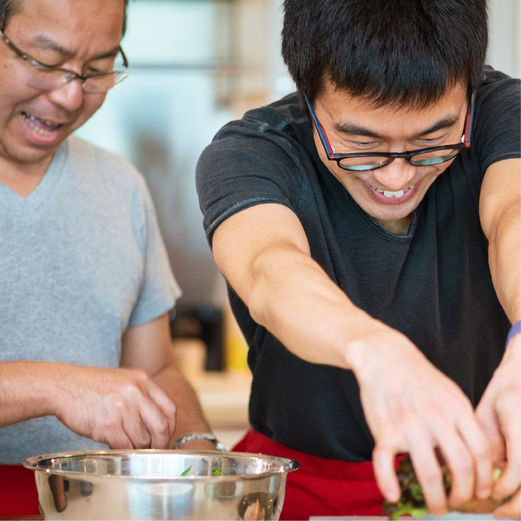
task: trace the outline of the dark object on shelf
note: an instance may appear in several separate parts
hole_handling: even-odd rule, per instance
[[[173,339],[180,338],[194,338],[202,340],[206,347],[207,353],[205,365],[205,370],[210,371],[220,371],[224,369],[224,356],[223,352],[224,334],[224,320],[223,311],[219,308],[207,306],[188,307],[184,306],[177,306],[176,311],[175,318],[170,321],[170,325],[171,335]]]

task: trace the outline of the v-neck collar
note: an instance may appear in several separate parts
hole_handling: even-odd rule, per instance
[[[56,151],[48,168],[42,179],[36,188],[26,198],[0,182],[0,204],[7,205],[16,208],[23,208],[27,211],[38,207],[49,198],[62,174],[63,168],[68,155],[68,141],[66,141]]]

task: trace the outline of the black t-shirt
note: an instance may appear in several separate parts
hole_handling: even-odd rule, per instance
[[[509,323],[498,301],[492,284],[487,255],[488,244],[480,225],[478,209],[481,184],[486,170],[493,163],[504,159],[520,157],[520,123],[519,82],[486,67],[476,98],[472,143],[431,186],[414,214],[408,235],[398,236],[384,229],[359,207],[344,188],[319,159],[313,139],[311,126],[294,95],[248,113],[242,119],[224,126],[201,156],[197,170],[197,185],[209,243],[215,230],[230,215],[257,204],[274,203],[285,205],[297,215],[306,233],[312,256],[354,303],[374,317],[405,334],[433,364],[460,385],[473,404],[477,404],[502,356]],[[374,442],[364,417],[356,379],[351,371],[305,362],[291,353],[263,327],[254,322],[242,300],[229,288],[231,306],[249,345],[248,362],[253,374],[249,413],[252,427],[280,444],[324,458],[351,461],[370,461]]]

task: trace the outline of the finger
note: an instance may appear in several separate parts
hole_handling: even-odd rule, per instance
[[[453,407],[455,427],[444,414],[437,414],[431,423],[435,440],[443,455],[451,474],[451,490],[449,500],[450,506],[454,508],[459,506],[475,496],[482,498],[489,497],[492,489],[492,464],[490,444],[481,426],[476,418],[470,402],[466,399],[455,402]]]
[[[142,397],[139,406],[139,412],[141,421],[150,435],[150,448],[159,449],[171,448],[170,443],[173,433],[171,430],[170,423],[159,407],[149,398]]]
[[[462,504],[474,495],[474,467],[472,459],[466,446],[462,439],[455,435],[450,438],[447,436],[441,440],[436,437],[439,449],[450,472],[451,478],[451,489],[449,497],[449,505],[454,508]],[[445,432],[450,433],[449,425]]]
[[[504,419],[501,423],[501,428],[506,440],[507,464],[502,476],[497,482],[494,488],[493,495],[494,499],[500,499],[512,495],[519,487],[521,483],[521,434],[519,422],[516,418],[512,418],[512,414],[504,414],[500,417]]]
[[[509,456],[504,472],[493,488],[492,496],[496,501],[513,495],[520,486],[521,482],[521,472],[519,456],[515,459]]]
[[[175,403],[166,392],[155,383],[151,381],[148,387],[149,398],[155,403],[168,423],[168,427],[170,434],[169,444],[173,439],[176,426],[176,418],[177,408]]]
[[[471,471],[475,471],[475,489],[471,490],[471,495],[481,499],[489,497],[491,493],[493,485],[492,474],[493,467],[492,450],[490,443],[481,426],[476,420],[474,414],[470,413],[467,417],[460,417],[457,426],[462,437],[470,454],[472,467]]]
[[[500,462],[506,460],[506,447],[503,436],[501,432],[497,417],[486,393],[476,410],[476,418],[483,431],[484,434],[488,441],[491,451],[491,458],[493,462]]]
[[[123,423],[120,423],[119,428],[110,430],[106,432],[103,440],[98,440],[107,444],[111,450],[119,449],[133,449],[134,445],[126,433],[123,427]]]
[[[394,464],[396,451],[392,447],[380,445],[377,445],[373,452],[373,467],[377,484],[382,494],[389,502],[394,503],[398,502],[401,496],[400,485],[396,473]]]
[[[504,518],[517,519],[521,519],[521,490],[518,490],[512,497],[510,500],[496,508],[493,513],[495,518],[499,519]]]
[[[130,441],[132,447],[116,447],[119,448],[148,448],[150,445],[150,435],[140,419],[137,403],[140,399],[142,395],[138,389],[134,387],[129,387],[126,391],[126,395],[114,394],[110,399],[110,410],[115,422],[114,434],[119,437],[124,441],[126,436]]]
[[[140,416],[137,406],[132,412],[126,414],[123,418],[122,422],[124,430],[132,444],[132,448],[139,449],[146,449],[151,447],[151,436],[146,426]]]
[[[457,507],[474,496],[474,464],[470,453],[458,428],[449,421],[442,411],[436,412],[435,409],[431,413],[431,420],[430,425],[433,438],[444,461],[450,471],[451,477],[451,490],[449,500],[450,507]],[[473,416],[470,408],[470,414],[466,414],[468,421],[473,421]],[[474,420],[474,428],[480,432],[476,422]],[[465,415],[464,409],[460,412]]]
[[[443,474],[434,450],[430,443],[427,440],[425,436],[421,437],[416,437],[416,444],[413,450],[410,451],[411,460],[412,462],[427,505],[428,511],[436,515],[442,515],[447,512],[447,502],[445,490],[443,483]]]
[[[100,414],[91,418],[92,425],[90,437],[95,441],[107,444],[110,449],[133,449],[133,444],[124,430],[121,416],[115,415],[113,407],[101,409]]]

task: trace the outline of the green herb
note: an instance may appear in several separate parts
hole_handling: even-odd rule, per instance
[[[224,474],[216,469],[213,469],[212,472],[213,475],[222,475]]]
[[[384,513],[390,516],[391,520],[396,520],[402,515],[411,515],[417,518],[422,517],[427,511],[426,504],[421,487],[418,483],[412,462],[407,455],[400,463],[397,473],[401,491],[401,499],[396,503],[384,502]],[[444,467],[444,478],[445,490],[447,494],[450,492],[450,475]]]
[[[401,492],[401,499],[396,503],[391,503],[384,500],[384,513],[390,516],[391,520],[396,520],[403,515],[411,515],[417,518],[421,518],[427,511],[425,499],[421,487],[418,482],[410,457],[406,456],[400,463],[397,472],[397,476],[399,481]],[[450,494],[451,486],[451,476],[448,467],[444,466],[442,467],[445,492],[447,496]],[[475,508],[475,500],[471,500],[455,510],[462,512],[473,512]],[[497,502],[491,502],[491,509],[495,508],[509,499],[506,498]],[[494,481],[500,477],[502,472],[499,468],[494,471]]]
[[[187,476],[190,471],[192,467],[192,465],[190,466],[186,469],[185,469],[181,475],[182,476]]]

